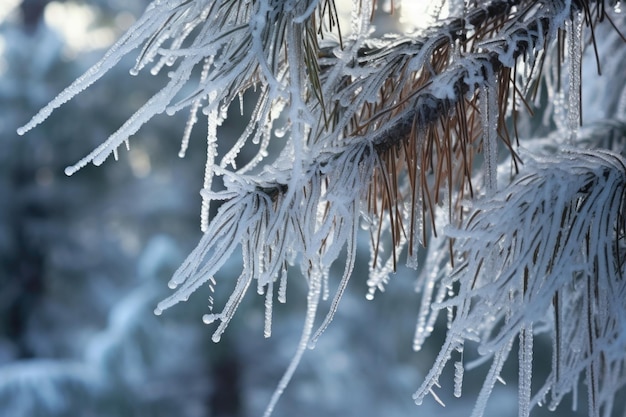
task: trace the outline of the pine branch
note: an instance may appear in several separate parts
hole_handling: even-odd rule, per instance
[[[613,398],[624,382],[616,385],[616,372],[624,366],[624,343],[620,334],[624,324],[624,250],[626,187],[626,162],[617,155],[608,152],[571,150],[555,157],[526,158],[526,174],[492,197],[476,203],[463,229],[446,231],[457,241],[457,249],[463,260],[449,278],[442,281],[440,286],[460,285],[454,296],[435,305],[437,310],[452,308],[454,316],[442,353],[415,397],[420,401],[435,385],[451,352],[467,341],[479,341],[479,352],[495,364],[505,361],[515,337],[520,337],[520,371],[530,373],[523,381],[529,381],[532,374],[532,351],[523,352],[525,339],[532,346],[533,326],[549,320],[545,315],[552,314],[554,322],[552,370],[543,387],[532,397],[520,387],[520,401],[524,403],[525,415],[539,402],[548,402],[550,408],[556,407],[564,395],[576,388],[579,374],[586,373],[588,381],[592,381],[589,392],[590,416],[604,415],[600,410],[612,407]],[[515,218],[521,224],[512,231],[502,218]],[[474,415],[482,415],[487,397],[479,401]],[[499,368],[484,383],[485,388],[492,385],[500,372]],[[551,400],[544,399],[551,392]]]
[[[203,238],[170,281],[174,294],[157,305],[156,314],[186,299],[204,283],[214,291],[217,273],[241,247],[243,268],[223,309],[203,316],[206,323],[220,322],[212,338],[218,341],[251,285],[265,298],[265,335],[271,335],[273,299],[285,302],[288,270],[297,263],[308,285],[305,322],[298,348],[265,413],[269,415],[307,347],[311,347],[331,321],[354,268],[357,230],[362,220],[370,227],[371,251],[368,299],[385,286],[402,250],[408,245],[408,263],[416,267],[418,247],[437,234],[437,216],[448,226],[448,251],[434,250],[427,266],[442,271],[454,268],[448,279],[435,274],[428,279],[414,344],[417,350],[432,330],[438,312],[430,312],[430,305],[451,311],[451,327],[441,353],[415,398],[418,403],[432,390],[452,354],[462,356],[465,341],[477,341],[492,364],[473,415],[480,416],[516,337],[520,338],[520,415],[525,415],[549,391],[555,406],[584,369],[589,377],[591,416],[610,408],[623,364],[623,344],[616,329],[623,328],[623,219],[626,169],[620,156],[601,151],[560,151],[548,159],[530,157],[524,175],[499,192],[498,179],[498,147],[507,148],[516,169],[521,160],[516,151],[517,133],[510,134],[507,119],[536,94],[544,65],[555,45],[556,82],[549,77],[548,88],[557,91],[561,86],[561,69],[567,62],[569,100],[564,130],[568,141],[579,144],[581,113],[580,77],[583,25],[589,26],[595,43],[594,26],[608,19],[604,1],[516,1],[468,2],[469,11],[419,35],[370,39],[364,19],[354,23],[358,33],[344,39],[337,28],[337,42],[321,36],[336,25],[337,15],[333,0],[276,0],[244,1],[183,0],[153,3],[139,21],[90,71],[65,90],[18,132],[22,134],[39,123],[55,109],[93,83],[130,51],[141,49],[132,74],[153,63],[152,74],[171,67],[169,82],[101,146],[66,171],[69,175],[89,162],[100,164],[155,114],[191,111],[180,150],[183,156],[200,108],[207,116],[209,127],[203,201]],[[534,399],[530,385],[534,327],[553,308],[556,344],[552,375]],[[242,134],[225,153],[217,153],[217,131],[234,99],[258,87],[254,110]],[[330,266],[345,255],[344,271],[325,320],[314,332],[319,301],[330,297]],[[279,117],[285,120],[286,145],[276,161],[260,170]],[[235,159],[249,141],[257,146],[258,152],[244,167],[236,168]],[[574,337],[585,358],[572,357],[560,343],[563,337]],[[460,393],[464,363],[456,361],[455,391]],[[221,202],[217,215],[208,222],[209,202]],[[577,328],[563,318],[576,314],[585,325]],[[221,177],[226,190],[214,192],[213,177]],[[471,212],[461,202],[482,197]],[[501,219],[520,219],[515,229]],[[460,287],[455,296],[446,299],[452,286]],[[598,305],[607,305],[605,316],[595,311]],[[573,299],[574,312],[562,302]],[[374,4],[364,2],[360,14]]]
[[[423,38],[398,39],[374,49],[359,48],[357,54],[361,57],[354,64],[356,68],[367,68],[368,74],[351,82],[347,78],[333,79],[332,74],[322,73],[323,91],[335,91],[340,100],[332,111],[335,119],[341,118],[329,132],[321,132],[312,141],[310,163],[313,170],[315,166],[325,167],[348,149],[365,141],[373,146],[381,161],[387,160],[385,154],[392,149],[401,151],[389,158],[397,166],[393,170],[383,162],[379,169],[387,172],[383,175],[398,176],[437,166],[434,179],[429,185],[424,178],[420,183],[414,179],[407,194],[414,200],[428,201],[429,215],[434,216],[433,207],[441,202],[440,189],[447,183],[448,188],[469,189],[471,195],[474,189],[470,180],[474,172],[475,150],[485,146],[480,124],[480,90],[495,78],[499,78],[497,110],[501,128],[505,129],[504,120],[512,89],[527,90],[534,79],[528,79],[526,86],[517,87],[511,79],[511,69],[521,57],[531,66],[535,65],[535,59],[546,46],[549,33],[556,34],[557,28],[548,17],[554,12],[536,5],[534,1],[526,4],[526,15],[533,14],[525,20],[515,14],[514,18],[509,15],[512,6],[523,7],[519,2],[501,1],[474,11],[465,19],[454,19],[448,24]],[[434,75],[428,67],[430,57],[437,54],[447,55],[452,47],[451,40],[466,39],[461,47],[470,49],[458,59],[443,59],[445,66]],[[330,72],[351,71],[342,67],[342,60],[326,53],[321,65]],[[471,37],[466,34],[474,27],[490,27],[498,29],[496,39]],[[399,210],[395,195],[403,194],[398,190],[388,190],[387,195],[391,197],[375,212],[382,213]],[[372,91],[381,101],[378,105],[384,112],[367,111],[368,115],[363,114]],[[278,175],[285,180],[275,182],[268,189],[288,191],[291,180],[289,176]],[[501,136],[517,161],[508,133],[504,131]],[[339,109],[342,95],[352,98],[349,107]],[[374,187],[378,190],[385,190],[384,179],[379,179]],[[411,79],[418,76],[418,82],[409,85],[401,79]],[[396,109],[389,110],[389,102],[400,102]],[[404,232],[416,237],[412,227]],[[410,90],[408,98],[402,97],[403,90]],[[392,91],[385,91],[391,80]],[[401,239],[394,239],[394,245],[398,245]],[[400,223],[396,229],[406,229]],[[407,67],[414,68],[412,72],[407,71]],[[494,35],[489,31],[482,35]]]

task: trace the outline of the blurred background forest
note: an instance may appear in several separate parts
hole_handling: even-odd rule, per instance
[[[213,329],[200,322],[208,304],[209,290],[159,317],[152,315],[155,303],[167,294],[167,279],[199,240],[200,195],[206,151],[203,130],[197,127],[184,160],[177,157],[186,116],[162,117],[149,123],[119,155],[119,162],[108,161],[101,167],[89,166],[69,178],[62,171],[98,145],[156,91],[157,77],[129,75],[130,61],[117,66],[102,81],[58,111],[40,127],[20,138],[15,130],[94,62],[145,8],[147,0],[92,0],[86,1],[0,0],[0,331],[0,415],[16,417],[99,416],[252,417],[261,415],[297,344],[302,325],[305,291],[292,285],[289,289],[290,302],[276,307],[273,337],[264,340],[262,297],[249,297],[219,344],[209,341]],[[438,344],[417,354],[410,350],[418,304],[410,271],[399,272],[386,293],[370,303],[365,301],[368,254],[364,254],[334,321],[314,351],[309,351],[274,413],[275,417],[338,416],[456,416],[469,414],[479,386],[466,379],[463,399],[453,399],[450,375],[441,395],[445,409],[432,400],[417,408],[410,397],[432,363]],[[511,373],[511,385],[497,388],[488,415],[516,415],[516,374]],[[218,280],[218,294],[227,295],[236,276],[221,275]],[[238,127],[237,117],[229,117],[220,134],[223,141]],[[537,367],[549,367],[549,358],[537,355]],[[562,412],[574,416],[566,400]]]

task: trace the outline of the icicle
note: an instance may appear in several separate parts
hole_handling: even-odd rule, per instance
[[[272,318],[273,296],[273,281],[270,280],[266,287],[265,302],[265,314],[264,333],[264,337],[269,338],[271,335]]]
[[[457,361],[454,365],[455,370],[454,379],[454,397],[460,398],[462,394],[462,386],[464,370],[464,366],[462,361]]]
[[[551,402],[557,403],[561,401],[560,388],[564,364],[564,356],[566,356],[562,346],[563,342],[562,338],[563,326],[563,310],[561,292],[557,291],[553,297],[554,321],[552,328],[552,359],[551,363],[552,373],[554,373],[554,382],[552,383],[551,396]],[[568,350],[572,347],[569,345]]]
[[[454,312],[455,307],[451,305],[446,306],[447,316],[447,328],[449,331],[452,327],[454,319]],[[454,297],[455,295],[452,285],[446,283],[447,295],[449,299]]]
[[[569,78],[568,105],[568,125],[569,137],[568,139],[571,145],[576,141],[581,120],[581,76],[582,46],[582,31],[583,21],[582,12],[575,12],[571,20],[566,23],[568,38],[568,50],[569,54],[568,61]]]
[[[519,398],[518,402],[519,408],[519,417],[528,417],[530,414],[531,406],[530,402],[531,398],[532,360],[533,360],[533,335],[532,324],[529,324],[521,329],[519,335]]]
[[[459,360],[455,362],[454,366],[455,370],[454,375],[454,397],[460,398],[462,394],[462,386],[464,375],[464,364],[463,359],[464,345],[462,341],[456,349],[460,356]]]
[[[197,112],[201,104],[200,100],[196,100],[193,104],[189,112],[189,116],[183,133],[183,137],[181,141],[181,146],[178,155],[180,158],[184,158],[189,145],[191,133],[195,124],[198,120],[197,116]]]
[[[423,221],[424,215],[422,193],[417,184],[422,175],[419,163],[415,162],[414,176],[416,183],[413,187],[411,197],[411,204],[408,210],[411,216],[411,235],[410,248],[407,259],[407,266],[416,270],[418,269],[418,263],[419,247],[425,243],[422,240],[424,232],[424,226]],[[416,156],[417,162],[421,160],[421,147],[418,140],[418,145],[419,149]],[[419,131],[418,138],[422,138],[426,136],[426,132]]]
[[[497,157],[498,135],[497,131],[498,127],[497,84],[495,75],[491,75],[482,86],[480,99],[481,105],[481,115],[483,134],[484,167],[485,185],[488,196],[492,194],[497,190]]]
[[[278,301],[281,303],[286,303],[287,278],[287,266],[285,262],[283,262],[283,264],[281,272],[278,293]]]
[[[445,404],[440,398],[434,391],[431,387],[429,390],[429,392],[430,394],[437,403],[443,407],[445,407]]]
[[[322,299],[323,301],[327,301],[329,299],[330,295],[329,273],[325,271],[323,274],[322,283]]]
[[[264,294],[264,287],[270,282],[272,278],[266,274],[266,267],[265,260],[266,262],[265,233],[266,228],[263,219],[257,223],[259,230],[255,231],[252,244],[248,243],[251,246],[249,251],[250,253],[252,274],[257,280],[257,292],[260,296]]]
[[[218,114],[218,109],[215,102],[216,96],[216,92],[211,92],[209,96],[209,104],[211,108],[208,113],[207,151],[207,159],[205,167],[204,183],[203,188],[210,191],[212,187],[212,183],[214,172],[215,161],[217,154],[217,136]],[[201,210],[201,228],[202,232],[206,232],[208,228],[209,220],[210,201],[203,196]]]

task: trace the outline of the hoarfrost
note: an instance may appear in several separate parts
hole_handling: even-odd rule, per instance
[[[39,124],[55,109],[92,84],[134,49],[140,52],[130,73],[169,71],[167,83],[99,147],[65,171],[69,176],[90,162],[100,164],[156,114],[190,110],[179,154],[184,157],[200,108],[208,120],[207,153],[201,211],[203,238],[168,282],[174,293],[156,305],[155,315],[187,299],[203,284],[215,292],[218,272],[241,251],[241,270],[221,311],[215,313],[212,296],[204,322],[219,322],[212,338],[219,341],[251,286],[265,299],[264,335],[271,336],[274,297],[284,304],[291,266],[298,266],[306,282],[306,316],[296,352],[270,400],[265,416],[272,412],[307,348],[312,348],[333,319],[355,267],[359,223],[371,233],[367,300],[386,288],[404,250],[408,250],[407,265],[419,270],[415,288],[422,294],[412,346],[417,352],[434,330],[439,314],[447,316],[447,337],[423,383],[413,396],[417,404],[430,394],[443,405],[436,392],[445,366],[454,358],[454,396],[461,396],[464,374],[479,363],[491,362],[471,415],[481,416],[515,341],[519,340],[519,414],[526,417],[540,401],[555,407],[566,393],[575,391],[580,373],[587,375],[590,413],[594,417],[611,408],[616,390],[623,385],[625,289],[618,278],[623,274],[624,203],[626,170],[622,157],[607,150],[579,150],[592,140],[581,128],[583,29],[609,19],[604,7],[590,11],[588,3],[565,1],[450,2],[433,6],[437,20],[447,10],[450,16],[417,33],[373,38],[372,1],[353,0],[351,32],[345,39],[332,31],[338,16],[332,0],[221,2],[209,0],[152,2],[144,15],[101,60],[17,131],[21,135]],[[541,87],[552,102],[544,118],[566,131],[571,148],[561,149],[562,137],[527,142],[538,154],[522,153],[517,145],[518,110],[542,96]],[[546,323],[553,326],[554,349],[551,374],[535,394],[531,388],[534,335]],[[230,143],[221,141],[220,126],[231,104],[251,90],[256,104],[241,134]],[[509,150],[507,164],[512,176],[498,186],[498,146]],[[477,343],[479,360],[465,363],[466,340]],[[345,254],[345,265],[336,285],[330,267]],[[321,324],[315,323],[321,300],[333,298]],[[246,145],[256,150],[242,168],[235,163]],[[221,203],[214,218],[208,218],[211,200]],[[569,72],[567,92],[560,87],[563,69]],[[283,144],[269,164],[270,144]],[[418,264],[423,244],[428,246],[421,270]],[[506,118],[512,116],[515,135],[510,134]],[[567,61],[563,64],[563,39],[567,39]],[[622,109],[624,93],[620,90],[616,106]]]

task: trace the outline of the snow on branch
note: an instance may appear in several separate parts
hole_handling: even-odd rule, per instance
[[[626,166],[623,158],[607,151],[582,151],[571,149],[553,157],[526,157],[525,174],[495,195],[473,203],[471,213],[462,229],[447,228],[446,234],[456,240],[455,248],[462,261],[440,285],[456,289],[452,297],[434,304],[435,310],[452,309],[453,316],[445,343],[435,364],[415,397],[418,402],[432,390],[452,352],[469,342],[477,342],[480,355],[492,360],[491,369],[481,391],[473,415],[480,416],[515,339],[519,337],[520,415],[527,416],[534,405],[545,403],[554,409],[565,394],[577,388],[580,373],[586,375],[589,393],[590,416],[609,415],[615,393],[624,385],[615,378],[624,367],[626,340],[622,330],[626,324],[626,285],[624,279],[626,216]],[[543,386],[531,396],[533,327],[542,322],[552,323],[553,355],[551,372]],[[514,230],[503,219],[517,219]]]

